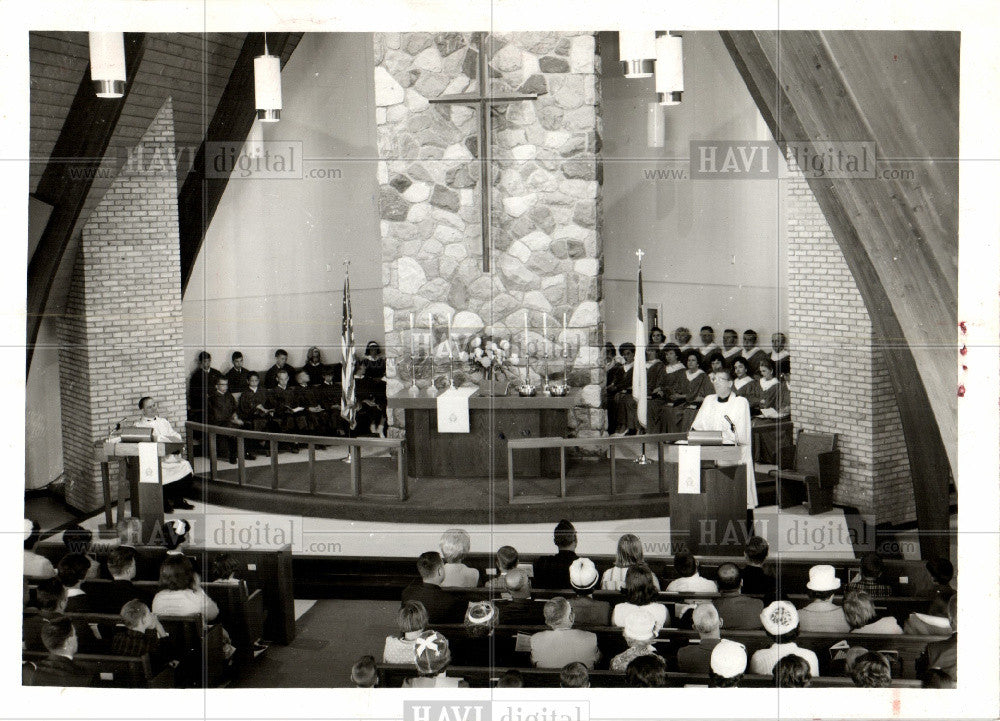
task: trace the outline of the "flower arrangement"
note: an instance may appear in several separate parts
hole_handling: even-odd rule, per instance
[[[467,350],[459,353],[459,360],[468,363],[471,370],[482,373],[484,379],[492,379],[501,376],[512,379],[508,366],[517,365],[519,359],[517,353],[511,353],[511,343],[506,339],[498,341],[490,334],[473,336],[469,341]]]

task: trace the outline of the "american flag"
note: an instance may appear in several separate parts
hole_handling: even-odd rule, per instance
[[[636,399],[638,423],[645,428],[647,424],[647,386],[646,363],[646,347],[647,339],[644,318],[644,308],[641,263],[643,253],[640,249],[637,253],[639,260],[639,265],[637,283],[637,308],[635,344],[635,355],[632,380],[632,396]]]
[[[352,314],[350,296],[349,271],[345,273],[343,294],[342,325],[342,336],[341,340],[343,357],[342,370],[342,384],[341,415],[349,424],[352,429],[356,422],[355,358],[355,352]]]

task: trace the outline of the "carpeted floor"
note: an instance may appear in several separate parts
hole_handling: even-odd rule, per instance
[[[344,600],[322,600],[315,603],[297,622],[296,640],[289,646],[272,645],[252,666],[249,672],[231,684],[230,688],[318,688],[351,687],[350,670],[356,659],[368,652],[380,662],[386,636],[396,632],[395,617],[400,604],[396,601]]]

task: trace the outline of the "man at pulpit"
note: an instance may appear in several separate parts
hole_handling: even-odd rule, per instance
[[[184,498],[194,471],[189,463],[178,452],[163,457],[161,463],[164,512],[169,514],[174,509],[191,509],[195,507]],[[154,429],[153,440],[157,442],[182,442],[182,438],[173,428],[169,421],[157,415],[157,405],[154,399],[148,396],[140,399],[139,404],[140,415],[134,424],[138,427]]]
[[[748,523],[752,523],[752,510],[758,505],[751,447],[751,421],[748,401],[734,392],[731,371],[723,367],[713,375],[713,385],[716,393],[706,397],[692,423],[691,430],[712,431],[722,431],[723,443],[733,443],[741,449],[740,463],[746,470]]]

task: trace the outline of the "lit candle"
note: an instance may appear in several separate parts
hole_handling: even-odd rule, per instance
[[[410,330],[411,348],[411,360],[415,355],[416,346],[415,343],[415,320],[414,313],[410,312],[409,315]]]
[[[453,360],[452,339],[452,319],[449,315],[447,323],[447,339],[449,360]]]
[[[524,347],[523,351],[526,359],[528,352],[528,344],[529,340],[528,331],[529,331],[528,324],[528,315],[526,311],[524,313]]]
[[[547,358],[548,353],[547,340],[547,316],[543,311],[543,344],[544,354]]]
[[[567,328],[567,315],[564,311],[563,318],[563,356],[568,358],[568,351]]]
[[[433,328],[433,315],[429,312],[428,317],[429,340],[428,347],[429,354],[432,358],[434,355],[434,350],[433,341],[434,337]]]

